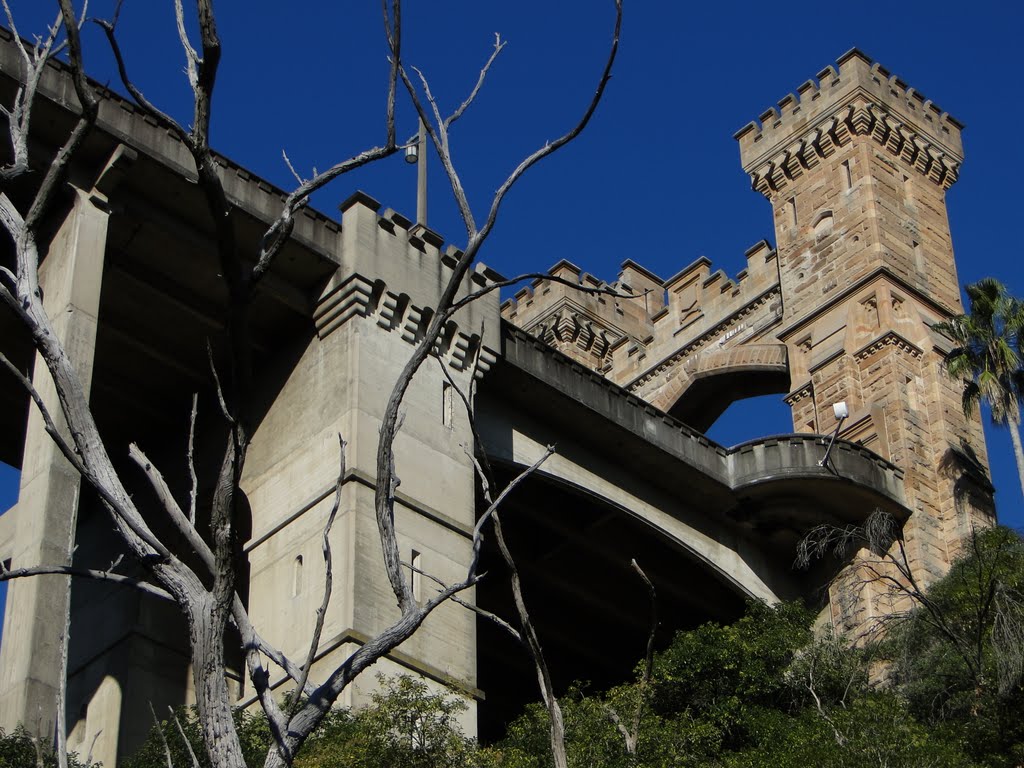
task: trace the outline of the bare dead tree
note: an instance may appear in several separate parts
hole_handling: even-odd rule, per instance
[[[89,406],[82,383],[43,306],[38,274],[44,219],[52,211],[74,156],[97,119],[99,100],[85,73],[79,30],[71,0],[58,0],[60,18],[46,38],[23,52],[23,84],[10,107],[3,107],[13,159],[0,172],[0,182],[10,182],[30,173],[27,149],[39,81],[48,58],[65,49],[79,108],[78,120],[56,155],[25,213],[0,192],[0,222],[14,243],[15,269],[0,268],[0,298],[23,323],[55,386],[62,422],[57,422],[33,383],[0,356],[34,402],[52,439],[67,460],[97,494],[129,552],[147,571],[145,580],[115,574],[116,564],[103,571],[50,563],[1,572],[0,579],[54,573],[113,581],[172,599],[186,617],[199,723],[208,757],[217,768],[241,768],[245,764],[231,715],[232,701],[225,676],[225,635],[230,622],[242,637],[248,672],[270,724],[275,743],[265,759],[268,767],[288,765],[344,689],[365,669],[410,637],[435,608],[478,582],[477,559],[484,522],[492,521],[500,538],[497,507],[510,489],[497,496],[474,531],[474,556],[462,581],[442,586],[423,606],[416,603],[400,560],[394,522],[396,475],[393,443],[401,427],[401,404],[415,375],[429,356],[451,316],[473,298],[456,298],[495,224],[503,199],[527,170],[577,137],[590,121],[608,83],[617,52],[622,16],[621,0],[615,0],[615,26],[608,56],[593,97],[572,129],[524,158],[497,190],[479,227],[451,155],[449,129],[473,102],[503,44],[498,40],[468,97],[453,114],[443,119],[425,78],[419,76],[426,102],[420,97],[401,55],[401,0],[382,0],[382,15],[390,62],[383,143],[352,155],[299,184],[285,199],[280,213],[262,237],[258,252],[246,259],[235,233],[235,214],[219,174],[210,141],[210,126],[222,47],[211,0],[195,0],[198,44],[189,37],[182,0],[175,0],[176,21],[193,98],[192,127],[183,126],[149,100],[134,83],[117,37],[117,18],[100,22],[114,55],[123,87],[141,110],[168,127],[190,152],[215,231],[216,250],[229,298],[225,321],[229,361],[223,387],[215,366],[212,371],[226,429],[212,498],[208,501],[209,542],[196,527],[197,477],[192,454],[197,406],[193,403],[187,459],[192,486],[186,512],[159,471],[138,446],[132,445],[129,456],[143,474],[167,521],[186,541],[192,552],[175,552],[148,523],[112,461]],[[249,333],[254,295],[293,230],[295,216],[313,193],[344,174],[396,153],[395,106],[400,81],[423,121],[447,177],[466,228],[468,242],[443,289],[431,321],[395,383],[385,411],[377,453],[376,516],[386,572],[401,614],[397,621],[363,645],[317,684],[309,678],[331,592],[330,517],[323,537],[328,580],[305,662],[298,665],[260,636],[237,593],[234,553],[239,486],[251,437],[252,360]],[[287,712],[270,693],[270,673],[263,660],[271,661],[305,695]],[[511,488],[539,466],[539,462],[514,481]]]
[[[628,720],[611,703],[605,702],[605,710],[609,718],[623,738],[625,749],[631,760],[635,761],[639,742],[640,729],[644,713],[648,702],[647,698],[652,679],[655,641],[659,623],[656,591],[653,584],[634,558],[630,565],[643,582],[649,594],[650,604],[650,616],[648,636],[644,659],[644,667],[636,689],[632,715]]]
[[[963,664],[979,693],[987,687],[989,653],[993,654],[996,666],[998,691],[1006,692],[1018,684],[1024,675],[1024,596],[1001,579],[1002,564],[1010,556],[1011,540],[1006,536],[989,548],[981,545],[982,532],[974,529],[965,541],[967,548],[960,562],[971,571],[968,576],[975,592],[970,619],[966,622],[957,607],[931,593],[912,568],[899,522],[887,513],[876,509],[861,526],[817,526],[799,544],[796,565],[802,568],[828,553],[845,560],[852,552],[860,552],[853,565],[860,572],[854,585],[858,593],[868,588],[881,589],[876,599],[886,600],[886,612],[863,631],[866,639],[879,639],[892,630],[911,621],[921,623],[935,632]]]

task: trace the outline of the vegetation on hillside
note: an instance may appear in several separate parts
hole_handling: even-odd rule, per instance
[[[921,606],[890,631],[885,641],[869,647],[852,647],[845,639],[812,630],[813,615],[800,605],[751,603],[744,617],[729,627],[711,624],[677,634],[671,644],[655,656],[649,678],[641,660],[634,680],[602,693],[580,685],[563,697],[570,766],[585,768],[683,768],[690,766],[757,768],[764,766],[1003,768],[1024,763],[1024,690],[1020,684],[1024,654],[1020,644],[1007,643],[1024,603],[1024,543],[1016,533],[1000,528],[976,533],[948,575],[929,590],[926,596],[945,613],[946,630]],[[509,728],[504,740],[482,748],[464,736],[457,722],[466,705],[459,697],[434,693],[421,681],[403,677],[386,680],[370,706],[357,711],[334,710],[294,763],[299,768],[545,768],[552,765],[546,708],[533,704]],[[170,718],[122,768],[167,768],[168,749],[175,768],[193,765],[176,723]],[[271,739],[264,719],[238,713],[238,723],[249,766],[260,766]],[[193,713],[183,709],[176,718],[197,748],[200,733]],[[963,654],[949,628],[977,642],[976,652]],[[623,731],[638,711],[635,748],[629,749]]]

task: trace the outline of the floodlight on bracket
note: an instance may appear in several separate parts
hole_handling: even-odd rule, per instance
[[[837,420],[837,424],[828,445],[824,456],[817,464],[823,467],[827,465],[831,450],[845,420],[849,415],[849,411],[845,401],[840,401],[833,404],[833,409],[834,415]]]

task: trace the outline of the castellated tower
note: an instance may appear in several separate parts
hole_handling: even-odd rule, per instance
[[[649,404],[704,432],[734,400],[776,392],[792,407],[795,433],[827,436],[837,428],[832,405],[844,400],[850,410],[839,437],[867,447],[902,471],[906,545],[916,577],[925,584],[944,574],[971,526],[988,524],[995,519],[981,421],[963,417],[960,384],[944,374],[941,364],[951,342],[931,329],[934,324],[962,311],[944,198],[962,163],[961,124],[861,52],[853,49],[737,133],[744,170],[773,207],[776,248],[762,240],[746,252],[746,268],[731,279],[702,257],[665,279],[629,259],[611,286],[562,259],[550,271],[561,283],[537,281],[503,305],[503,317]],[[856,582],[856,569],[847,569],[849,582],[832,591],[834,621],[846,632],[869,626],[875,611],[886,611]],[[764,513],[746,499],[745,513],[755,518]]]
[[[992,521],[991,491],[983,469],[987,465],[980,421],[962,416],[959,384],[943,374],[941,362],[950,342],[930,329],[932,324],[962,311],[944,194],[956,180],[963,155],[960,123],[856,49],[805,84],[737,133],[744,170],[773,207],[783,311],[776,337],[787,345],[791,380],[788,398],[797,432],[827,433],[836,427],[831,404],[845,400],[851,413],[839,435],[867,446],[904,469],[907,504],[912,513],[905,530],[914,565],[925,582],[944,573],[959,543],[974,525]]]

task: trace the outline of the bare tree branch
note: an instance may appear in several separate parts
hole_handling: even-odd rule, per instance
[[[650,288],[638,293],[624,293],[616,290],[613,286],[607,285],[595,287],[585,286],[577,282],[545,273],[524,273],[512,278],[492,282],[454,302],[445,314],[446,319],[450,318],[466,306],[486,295],[496,290],[514,286],[527,280],[532,280],[563,285],[567,286],[589,295],[603,295],[623,299],[639,299],[652,292]]]
[[[196,529],[193,523],[181,509],[160,472],[136,444],[132,443],[129,447],[129,457],[144,473],[162,506],[179,532],[183,534],[204,565],[212,573],[215,567],[213,554]]]
[[[58,565],[42,565],[10,569],[6,568],[0,569],[0,582],[21,578],[32,577],[43,575],[65,575],[92,579],[130,586],[153,596],[168,600],[173,599],[170,593],[158,587],[144,581],[107,570],[86,569],[77,567]]]
[[[487,61],[481,69],[476,83],[469,95],[457,109],[447,118],[442,123],[446,131],[456,121],[459,119],[475,99],[482,87],[489,70],[495,60],[507,44],[507,41],[502,41],[499,33],[495,33],[495,41],[493,50]]]
[[[195,524],[198,492],[198,478],[195,466],[194,457],[194,442],[197,417],[198,399],[198,392],[193,395],[187,451],[187,460],[191,484],[188,521],[193,528]]]
[[[310,673],[318,648],[331,596],[333,583],[333,564],[330,540],[330,533],[340,505],[346,470],[345,450],[347,445],[345,441],[339,434],[339,472],[336,484],[333,503],[325,525],[322,537],[322,549],[325,566],[325,574],[323,596],[321,604],[317,610],[314,630],[310,643],[307,657],[302,669],[302,676],[297,683],[298,690],[304,689]],[[299,703],[297,699],[296,709]]]
[[[650,624],[644,662],[644,669],[636,691],[637,697],[630,726],[626,726],[616,709],[608,701],[604,705],[606,714],[623,738],[627,754],[635,757],[639,743],[640,727],[646,703],[647,690],[652,679],[654,646],[658,623],[657,599],[655,588],[635,559],[631,561],[631,567],[643,581],[649,593],[651,606]]]
[[[29,395],[43,420],[46,433],[69,462],[80,474],[86,475],[87,471],[77,450],[66,440],[64,436],[56,426],[41,396],[29,378],[20,372],[1,351],[0,354],[0,365],[8,371],[22,386]]]
[[[167,768],[174,768],[171,750],[164,734],[163,729],[151,701],[147,701],[150,708],[156,730],[163,748],[166,762]]]
[[[82,110],[76,125],[47,170],[25,218],[25,227],[34,234],[66,176],[71,158],[82,143],[98,117],[98,102],[85,76],[78,28],[71,0],[58,0],[68,41],[68,54],[74,87]],[[39,63],[40,71],[44,63]]]
[[[216,394],[221,413],[225,420],[230,424],[234,424],[234,418],[229,409],[225,398],[223,389],[214,359],[212,347],[208,339],[206,344],[208,364],[210,368]]]
[[[192,768],[200,768],[200,764],[197,756],[192,746],[191,742],[188,738],[177,715],[171,707],[168,708],[172,719],[183,742],[190,757]]]
[[[64,579],[63,623],[59,637],[60,655],[60,662],[59,680],[56,690],[55,750],[59,768],[68,768],[67,731],[67,692],[68,662],[70,647],[71,609],[71,577],[67,575]],[[74,552],[74,532],[70,531],[69,536],[68,550]]]
[[[565,728],[561,708],[555,694],[550,672],[523,596],[521,581],[517,566],[504,538],[499,515],[495,511],[492,516],[495,539],[499,550],[510,572],[513,597],[516,609],[520,622],[523,639],[534,665],[543,701],[548,711],[550,722],[550,741],[555,768],[568,768],[568,763],[565,742]]]
[[[385,564],[402,615],[391,627],[356,650],[315,689],[308,682],[330,597],[332,569],[329,535],[340,501],[340,480],[323,537],[327,584],[306,663],[297,666],[258,635],[235,589],[235,517],[241,494],[239,488],[250,440],[252,359],[249,325],[254,288],[268,271],[294,228],[294,218],[312,193],[343,174],[396,152],[395,105],[399,77],[407,81],[401,55],[401,6],[399,0],[382,0],[385,33],[391,58],[384,144],[355,154],[299,185],[285,200],[280,215],[265,233],[255,259],[242,258],[233,210],[210,145],[211,114],[222,47],[210,0],[195,0],[200,51],[189,39],[183,0],[175,0],[175,19],[193,93],[193,123],[187,130],[150,102],[132,81],[115,34],[120,1],[110,22],[100,22],[113,51],[122,83],[141,110],[165,124],[189,149],[214,227],[217,253],[229,298],[223,387],[208,346],[218,404],[229,424],[210,506],[210,542],[197,533],[198,477],[195,465],[197,399],[192,402],[187,457],[191,487],[187,514],[151,461],[133,444],[129,458],[143,469],[160,504],[214,578],[200,577],[153,533],[115,469],[88,405],[84,388],[43,307],[38,282],[40,224],[51,214],[72,160],[97,117],[98,103],[84,73],[78,26],[70,0],[60,0],[61,24],[66,31],[70,73],[81,107],[80,117],[44,175],[24,218],[11,202],[0,195],[0,221],[15,243],[16,267],[0,271],[0,296],[24,322],[55,385],[70,437],[62,438],[28,378],[15,372],[28,389],[61,451],[98,493],[133,555],[149,570],[153,585],[107,571],[40,567],[5,574],[4,579],[46,573],[87,576],[127,584],[177,602],[188,622],[199,721],[211,763],[241,768],[241,750],[230,724],[230,700],[223,674],[224,630],[230,616],[240,631],[251,676],[270,719],[279,748],[267,754],[268,766],[289,759],[353,678],[414,633],[431,611],[448,600],[479,582],[477,567],[483,527],[490,519],[500,531],[496,510],[506,496],[550,455],[550,449],[491,501],[474,531],[474,555],[461,582],[442,587],[423,607],[416,604],[402,569],[394,526],[395,492],[400,481],[395,467],[394,440],[401,427],[401,404],[414,375],[434,348],[469,269],[490,232],[503,196],[527,168],[576,136],[590,118],[605,87],[617,45],[622,9],[618,0],[615,38],[597,94],[575,130],[524,160],[495,195],[484,227],[478,231],[468,204],[461,206],[471,239],[443,290],[426,333],[401,373],[385,409],[380,438],[375,505]],[[24,53],[25,84],[10,108],[4,108],[10,127],[13,161],[0,171],[4,180],[28,172],[27,151],[21,168],[19,142],[27,142],[30,113],[46,57],[52,54],[58,37],[57,24],[46,39]],[[448,129],[475,100],[503,43],[499,38],[466,101],[445,121],[436,112],[432,141],[443,144],[446,170],[458,198],[461,184],[450,156]],[[286,719],[271,697],[262,656],[281,667],[309,698]],[[535,638],[526,642],[540,650]]]
[[[174,0],[176,21],[179,39],[186,56],[187,72],[189,82],[192,89],[195,90],[198,86],[198,67],[200,63],[200,59],[198,54],[189,41],[185,25],[182,0]]]
[[[455,594],[449,599],[453,602],[492,622],[508,633],[515,639],[520,642],[522,641],[522,635],[512,625],[499,616],[476,605],[462,599]],[[406,565],[414,572],[421,574],[435,583],[442,589],[446,589],[448,585],[435,576],[412,565],[407,563]],[[479,575],[482,579],[484,574]]]

